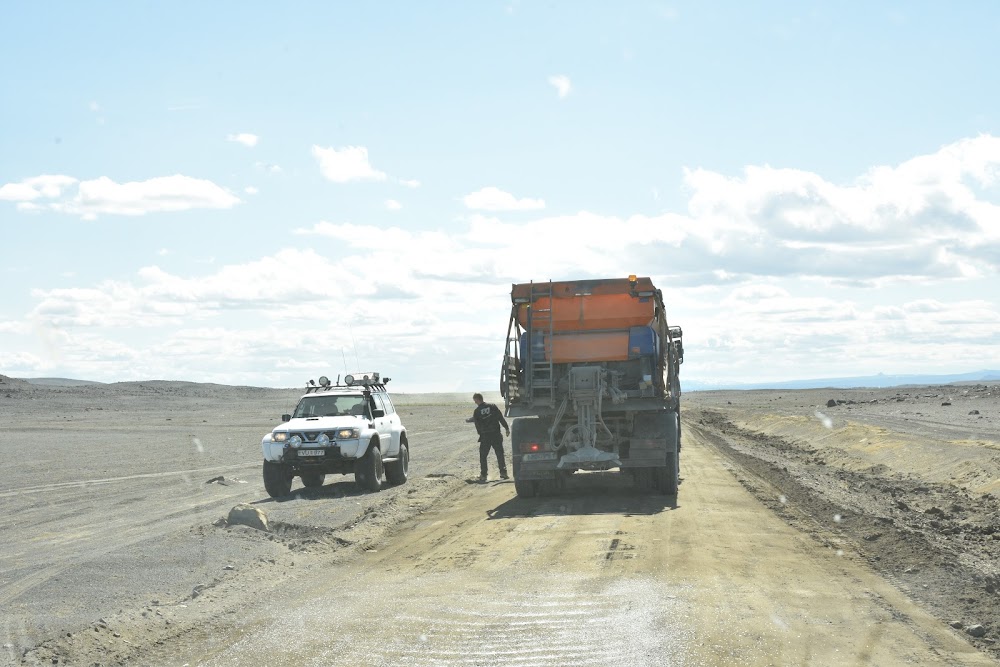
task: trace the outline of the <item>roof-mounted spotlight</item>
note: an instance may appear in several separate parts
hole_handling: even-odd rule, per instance
[[[348,374],[344,376],[344,381],[345,385],[350,386],[354,384],[355,380],[354,376],[350,374]]]
[[[324,375],[325,376],[320,376],[319,381],[320,386],[324,387],[325,388],[330,386],[330,381],[328,377]]]

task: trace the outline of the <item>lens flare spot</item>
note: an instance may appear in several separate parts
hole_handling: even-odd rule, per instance
[[[814,414],[816,418],[820,421],[823,426],[828,429],[833,429],[833,423],[832,419],[817,409]]]

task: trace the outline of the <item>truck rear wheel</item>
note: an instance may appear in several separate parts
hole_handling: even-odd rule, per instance
[[[519,480],[515,474],[514,484],[516,493],[520,498],[531,498],[536,496],[537,491],[535,482],[528,480]]]
[[[283,463],[264,460],[263,467],[263,478],[265,489],[270,497],[277,498],[286,496],[290,493],[292,480],[292,476],[288,466]]]
[[[674,452],[669,452],[666,456],[666,460],[667,464],[665,468],[657,469],[657,490],[664,495],[671,496],[676,496],[678,493],[679,480],[678,459],[678,453]]]
[[[557,495],[561,490],[560,479],[549,479],[547,480],[541,480],[536,482],[537,494],[544,497]]]

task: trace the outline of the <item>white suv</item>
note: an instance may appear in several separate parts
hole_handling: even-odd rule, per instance
[[[407,481],[409,456],[406,432],[385,388],[390,378],[381,379],[378,373],[369,373],[362,376],[345,375],[344,384],[332,384],[324,375],[317,384],[311,381],[292,414],[282,416],[282,423],[262,438],[264,485],[271,498],[289,495],[293,478],[299,476],[306,488],[322,487],[326,474],[354,474],[358,486],[370,491],[379,491],[382,487],[383,474],[390,484],[403,484]]]

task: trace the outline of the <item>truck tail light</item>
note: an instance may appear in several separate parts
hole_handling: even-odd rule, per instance
[[[521,443],[520,448],[522,453],[530,453],[537,452],[542,450],[542,446],[538,443]]]

